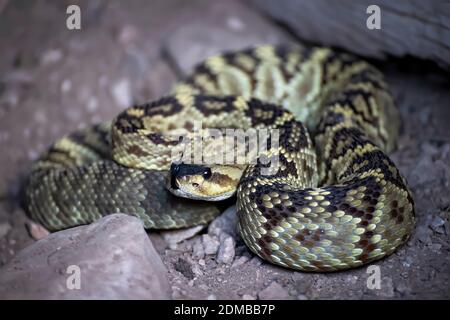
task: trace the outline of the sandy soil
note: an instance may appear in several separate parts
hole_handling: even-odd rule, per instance
[[[74,1],[82,7],[82,30],[72,31],[65,27],[67,1],[2,1],[0,7],[0,135],[0,266],[6,263],[21,249],[33,242],[39,235],[20,206],[19,195],[20,186],[30,164],[51,141],[72,130],[98,121],[110,119],[129,104],[154,99],[166,92],[173,82],[203,57],[225,49],[244,47],[257,43],[293,41],[292,37],[257,11],[235,0],[223,2],[163,0],[147,2],[143,1]],[[450,298],[450,254],[450,164],[450,98],[448,74],[423,61],[394,60],[386,62],[374,61],[385,74],[401,112],[403,125],[398,148],[391,156],[407,179],[416,201],[417,225],[412,239],[392,256],[377,263],[383,276],[380,290],[368,290],[366,268],[331,274],[312,274],[295,272],[270,265],[255,257],[238,238],[232,265],[218,262],[215,255],[199,256],[195,249],[205,231],[170,248],[158,232],[151,232],[150,236],[168,269],[173,298],[178,299],[261,299],[269,297],[295,299]]]

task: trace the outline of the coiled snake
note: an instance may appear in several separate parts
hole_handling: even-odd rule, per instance
[[[234,167],[196,166],[172,165],[172,192],[187,197],[207,199],[210,191],[212,200],[224,189],[228,197],[237,189],[238,230],[243,240],[252,251],[267,261],[283,266],[305,271],[331,271],[353,268],[388,255],[407,240],[414,226],[414,203],[405,181],[394,164],[386,155],[394,146],[399,124],[398,114],[380,72],[367,63],[348,54],[322,48],[260,46],[256,48],[214,56],[199,65],[185,81],[177,84],[169,95],[157,101],[125,110],[110,124],[106,123],[75,132],[56,141],[34,165],[26,187],[27,208],[33,218],[53,231],[91,222],[107,214],[122,212],[137,216],[144,222],[146,228],[178,228],[207,223],[220,213],[213,202],[179,198],[167,191],[166,181],[172,162],[171,153],[179,142],[170,138],[174,132],[191,132],[194,121],[201,120],[205,126],[215,128],[275,128],[279,130],[279,145],[267,151],[265,156],[278,158],[279,168],[264,176],[260,171],[265,165],[260,161],[247,165],[243,174]]]

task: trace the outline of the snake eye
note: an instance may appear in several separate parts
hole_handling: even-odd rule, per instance
[[[202,175],[205,180],[209,179],[211,176],[212,175],[211,170],[210,168],[206,168]]]
[[[192,185],[194,188],[198,188],[199,186],[199,184],[197,183],[192,183]]]

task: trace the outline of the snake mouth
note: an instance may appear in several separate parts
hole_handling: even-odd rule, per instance
[[[193,200],[206,201],[222,201],[227,199],[231,197],[235,194],[235,191],[230,192],[221,194],[216,196],[202,196],[193,194],[182,189],[177,186],[177,188],[172,188],[172,186],[171,186],[167,188],[169,192],[176,196]]]

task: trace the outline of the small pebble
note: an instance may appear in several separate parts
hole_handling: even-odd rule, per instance
[[[249,258],[245,256],[242,256],[240,257],[234,261],[231,267],[231,268],[235,268],[244,264],[249,260]]]
[[[72,83],[70,79],[65,79],[61,84],[61,91],[62,93],[66,93],[70,91],[72,87]]]
[[[41,63],[45,65],[55,63],[61,60],[63,56],[61,50],[56,49],[52,49],[45,52],[44,53],[41,57]]]
[[[177,230],[165,231],[161,231],[161,235],[166,242],[169,246],[172,245],[177,244],[198,234],[205,226],[201,225],[197,226],[196,226],[189,228]]]
[[[201,240],[198,238],[197,238],[193,245],[193,257],[199,259],[204,258],[205,254],[205,253]]]
[[[130,107],[132,102],[131,92],[130,85],[128,79],[121,79],[113,85],[111,89],[111,93],[115,101],[118,106],[123,108]]]
[[[30,222],[26,224],[28,231],[32,238],[36,240],[39,240],[44,238],[50,234],[50,232],[41,225],[33,222]]]
[[[444,233],[443,227],[445,223],[445,221],[441,218],[438,216],[436,216],[432,221],[430,225],[431,229],[439,233]]]
[[[11,229],[12,228],[10,224],[6,222],[7,223],[4,223],[0,224],[0,238],[1,238],[7,235]]]
[[[233,261],[235,254],[235,244],[234,240],[231,236],[227,235],[226,234],[221,241],[219,249],[217,255],[217,262],[227,264],[231,264]]]
[[[257,256],[254,256],[250,261],[250,263],[256,266],[260,266],[263,262],[263,260]]]
[[[204,253],[207,255],[212,255],[216,254],[219,248],[220,243],[217,239],[216,237],[213,237],[207,234],[203,235],[202,236],[202,242],[204,250]]]
[[[236,208],[235,204],[227,209],[218,217],[212,221],[208,227],[208,234],[217,236],[218,237],[223,233],[230,235],[234,238],[237,239],[236,227],[237,221]]]
[[[275,281],[273,281],[266,288],[259,292],[258,297],[262,300],[273,300],[286,299],[290,298],[288,291]]]

